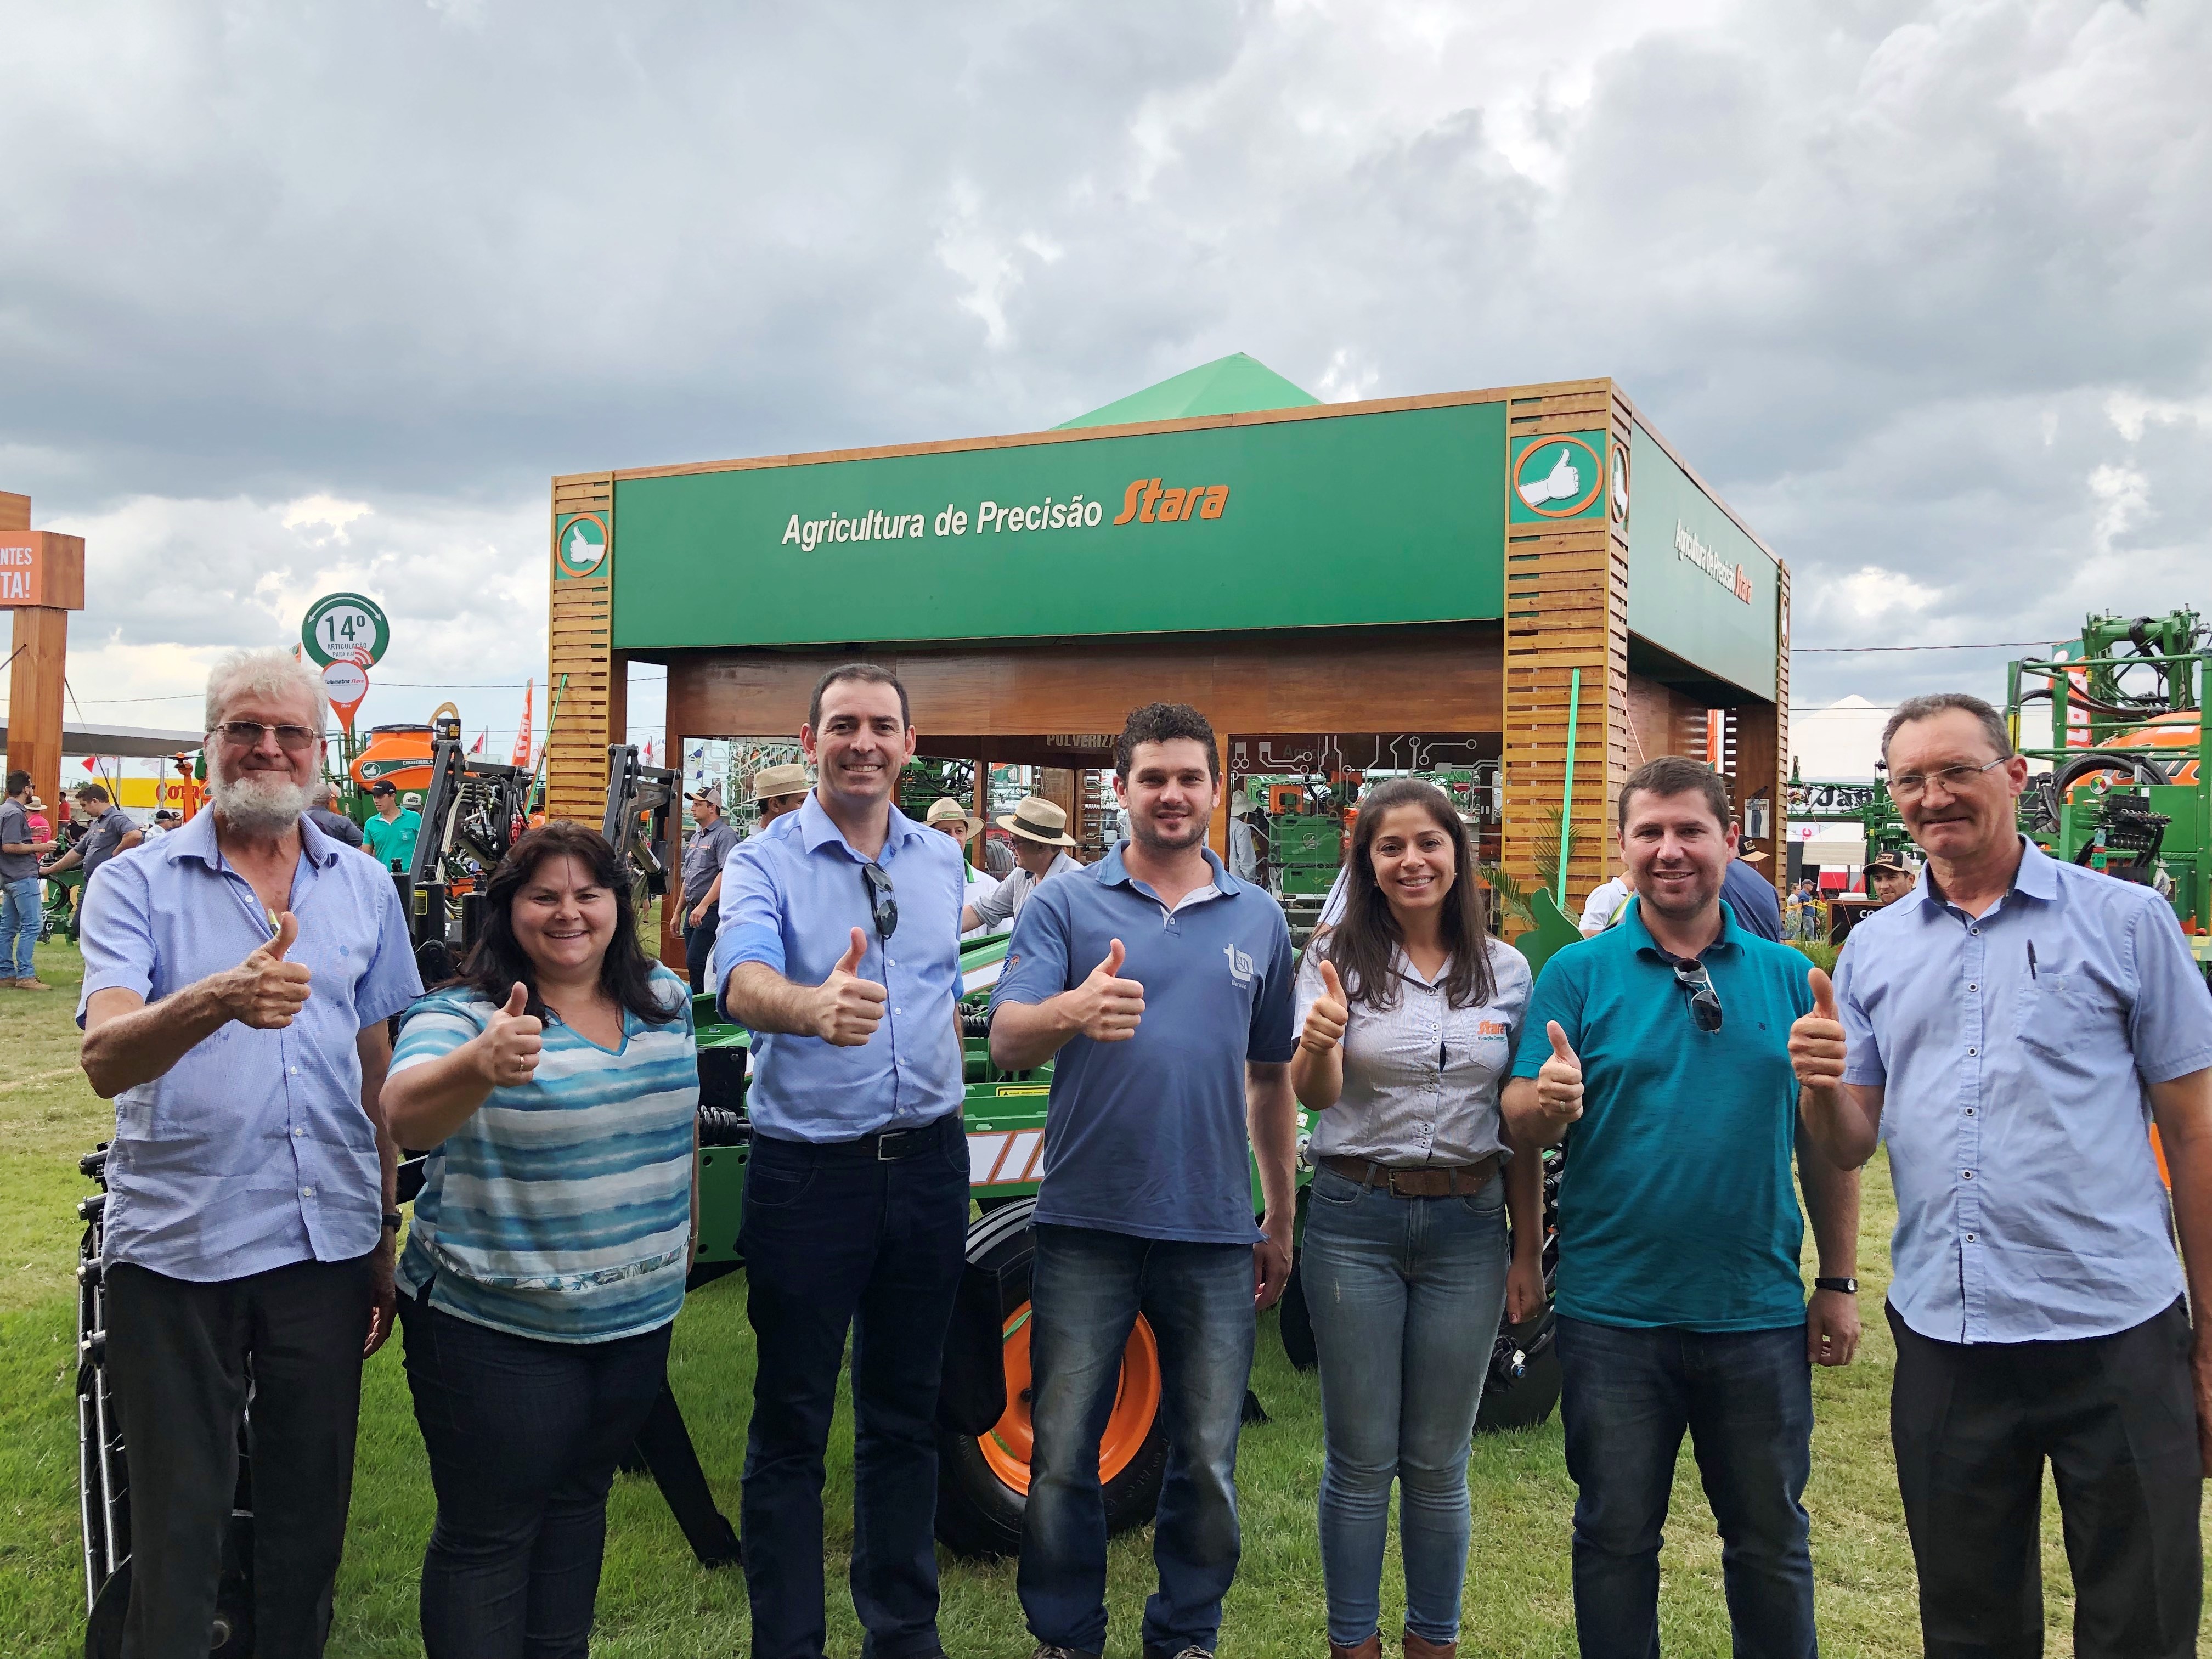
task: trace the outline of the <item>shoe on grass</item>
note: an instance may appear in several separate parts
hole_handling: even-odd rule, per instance
[[[4,983],[15,989],[24,991],[50,992],[56,988],[52,984],[30,977],[0,982]]]
[[[1058,1644],[1041,1644],[1035,1650],[1030,1659],[1101,1659],[1101,1656],[1088,1650]]]

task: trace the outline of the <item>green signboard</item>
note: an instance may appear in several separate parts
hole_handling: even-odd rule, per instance
[[[362,595],[343,592],[324,596],[312,604],[302,620],[301,643],[307,655],[320,667],[341,661],[371,666],[380,661],[390,645],[389,620],[376,603]]]
[[[1631,631],[1714,676],[1769,700],[1775,696],[1779,608],[1777,567],[1773,559],[1679,466],[1657,441],[1638,428],[1633,441],[1632,497],[1625,490],[1630,559],[1628,624]]]
[[[618,649],[1054,636],[1490,619],[1502,614],[1505,429],[1504,405],[1480,404],[1073,441],[1060,441],[616,480],[615,508],[623,556],[615,562],[614,647]],[[580,574],[562,540],[557,563]]]

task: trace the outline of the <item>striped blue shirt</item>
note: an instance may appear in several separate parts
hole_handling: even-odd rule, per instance
[[[653,988],[679,1012],[662,1025],[625,1013],[623,1047],[611,1054],[556,1020],[548,1021],[539,1066],[531,1084],[499,1089],[430,1156],[397,1279],[410,1296],[431,1282],[431,1305],[471,1322],[538,1340],[604,1341],[655,1329],[675,1317],[684,1298],[698,1083],[688,988],[673,972],[655,969]],[[407,1013],[390,1068],[393,1075],[449,1054],[483,1031],[495,1006],[474,991],[456,987],[424,998]]]

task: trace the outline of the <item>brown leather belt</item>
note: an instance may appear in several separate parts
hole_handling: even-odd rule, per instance
[[[1474,1164],[1466,1165],[1395,1168],[1358,1157],[1326,1155],[1319,1160],[1323,1166],[1364,1187],[1378,1187],[1400,1198],[1454,1196],[1477,1193],[1488,1184],[1499,1168],[1500,1155],[1493,1153]]]

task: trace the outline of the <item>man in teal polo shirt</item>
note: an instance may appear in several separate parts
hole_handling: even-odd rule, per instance
[[[1856,1297],[1856,1182],[1801,1139],[1788,1036],[1812,1001],[1804,956],[1745,931],[1719,894],[1736,842],[1724,785],[1708,766],[1672,756],[1648,763],[1624,782],[1620,804],[1621,851],[1636,896],[1617,927],[1553,956],[1538,982],[1503,1110],[1522,1145],[1567,1142],[1559,1201],[1558,1337],[1567,1465],[1580,1490],[1574,1516],[1573,1577],[1577,1635],[1584,1659],[1639,1659],[1656,1652],[1659,1547],[1680,1443],[1687,1429],[1723,1541],[1723,1577],[1738,1659],[1808,1659],[1816,1652],[1808,1518],[1800,1501],[1809,1472],[1810,1364],[1848,1364],[1860,1336]],[[1808,1310],[1799,1276],[1802,1225],[1790,1175],[1795,1151],[1820,1251],[1820,1277]]]
[[[420,814],[410,807],[421,799],[411,792],[409,796],[410,809],[404,811],[395,787],[387,780],[380,780],[371,787],[371,794],[375,811],[362,826],[365,849],[387,871],[396,864],[401,872],[411,871],[415,848],[421,825]]]

